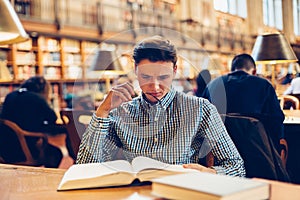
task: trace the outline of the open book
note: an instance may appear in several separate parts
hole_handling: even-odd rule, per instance
[[[198,172],[197,170],[183,168],[181,165],[172,165],[168,164],[146,157],[135,157],[130,164],[127,160],[118,160],[101,163],[93,163],[72,165],[65,173],[57,189],[58,191],[65,190],[77,189],[92,188],[114,186],[128,185],[137,179],[141,182],[146,181],[150,181],[154,178],[177,174],[181,173]]]
[[[161,197],[173,199],[198,199],[221,200],[254,200],[269,199],[269,184],[267,183],[251,179],[221,175],[206,173],[189,173],[187,174],[181,174],[158,178],[152,180],[152,190],[153,194]]]

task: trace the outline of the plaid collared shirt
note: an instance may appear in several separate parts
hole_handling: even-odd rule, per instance
[[[226,130],[216,108],[205,99],[187,95],[171,90],[168,94],[157,103],[153,104],[149,103],[143,96],[138,97],[129,102],[124,103],[117,108],[111,111],[108,118],[99,118],[94,114],[90,123],[86,131],[83,136],[77,159],[77,163],[103,162],[117,159],[118,152],[121,150],[125,159],[130,160],[137,156],[146,156],[167,163],[174,164],[197,163],[211,151],[215,159],[215,164],[214,168],[218,174],[226,174],[236,176],[245,176],[244,164],[242,159]]]

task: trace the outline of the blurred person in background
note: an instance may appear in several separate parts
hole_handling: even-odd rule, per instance
[[[299,95],[300,97],[300,77],[298,73],[297,76],[291,80],[289,87],[285,90],[283,94],[288,95]]]
[[[204,96],[203,95],[203,93],[207,85],[211,80],[211,75],[209,71],[210,70],[205,69],[203,70],[201,70],[196,79],[196,88],[194,94],[195,92],[195,96],[200,97]]]
[[[284,137],[283,127],[284,115],[282,111],[274,88],[270,82],[267,79],[256,76],[256,65],[254,59],[249,54],[239,54],[232,59],[231,72],[226,75],[221,76],[215,79],[208,84],[203,94],[204,98],[208,99],[211,103],[215,105],[220,114],[237,113],[247,116],[259,119],[262,123],[267,133],[273,141],[274,145],[280,154],[281,149],[280,146],[280,139]]]
[[[20,87],[20,88],[8,94],[4,101],[2,109],[1,118],[15,122],[22,129],[33,132],[39,132],[51,135],[62,134],[67,132],[65,128],[62,125],[56,124],[57,116],[54,110],[50,107],[51,95],[51,85],[43,76],[34,76],[25,81]],[[6,162],[21,162],[24,157],[15,153],[15,148],[16,144],[10,144],[13,142],[10,139],[14,133],[10,133],[9,129],[5,130],[1,129],[0,150],[2,152],[12,152],[7,154],[0,153]],[[47,167],[58,167],[59,164],[62,158],[62,154],[60,150],[52,145],[47,144],[45,148],[45,158],[43,164]],[[38,138],[28,137],[26,141],[34,158],[38,159],[40,153],[37,147]]]

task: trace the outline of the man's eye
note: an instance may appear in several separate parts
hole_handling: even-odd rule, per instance
[[[169,78],[169,75],[162,75],[164,76],[159,76],[158,79],[160,80],[164,80]]]
[[[150,79],[150,76],[142,75],[142,78],[145,79]]]

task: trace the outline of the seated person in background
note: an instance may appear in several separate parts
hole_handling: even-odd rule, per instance
[[[209,71],[210,70],[205,69],[201,71],[200,72],[197,77],[196,80],[197,87],[195,91],[195,96],[200,97],[202,97],[204,91],[207,85],[211,80],[211,75]]]
[[[36,76],[30,78],[23,83],[20,88],[8,94],[4,101],[2,111],[1,118],[13,121],[23,129],[28,131],[39,132],[52,135],[66,133],[66,128],[56,124],[57,116],[53,109],[49,106],[51,90],[51,85],[42,77]],[[62,157],[61,151],[52,145],[47,145],[45,151],[46,157],[44,165],[47,167],[57,167]],[[0,144],[1,152],[3,148],[7,152],[11,147],[14,152],[14,144],[10,144],[8,131],[5,136],[2,135]],[[36,159],[40,153],[36,147],[37,139],[31,137],[26,139],[28,145],[32,154]],[[23,157],[10,157],[10,155],[1,155],[9,162],[20,162]]]
[[[292,80],[289,86],[284,92],[283,94],[288,95],[295,95],[293,94],[297,95],[297,93],[300,97],[300,79],[299,75],[293,79]]]
[[[241,54],[234,57],[232,61],[231,73],[222,76],[215,79],[208,84],[206,89],[205,89],[203,97],[206,98],[217,107],[217,109],[220,114],[237,113],[247,116],[254,117],[261,121],[279,153],[280,153],[280,140],[283,136],[283,127],[284,115],[282,110],[281,110],[277,95],[273,87],[267,79],[255,76],[256,72],[256,66],[252,57],[247,54]]]
[[[293,79],[293,74],[289,73],[287,73],[286,76],[284,76],[281,82],[280,83],[280,84],[285,85],[290,84]]]
[[[177,68],[177,55],[175,47],[170,41],[158,36],[143,39],[134,49],[133,56],[135,63],[135,71],[142,93],[139,97],[132,98],[135,94],[133,85],[127,82],[123,84],[114,86],[97,109],[93,116],[89,126],[83,136],[77,158],[77,163],[103,162],[115,159],[117,154],[121,150],[125,159],[130,161],[137,156],[146,156],[170,164],[183,164],[183,167],[197,169],[201,171],[236,176],[245,176],[244,162],[228,134],[224,125],[215,107],[204,99],[178,92],[171,88],[172,82],[175,76]],[[208,167],[200,164],[200,161],[210,150],[215,159],[214,166]]]

